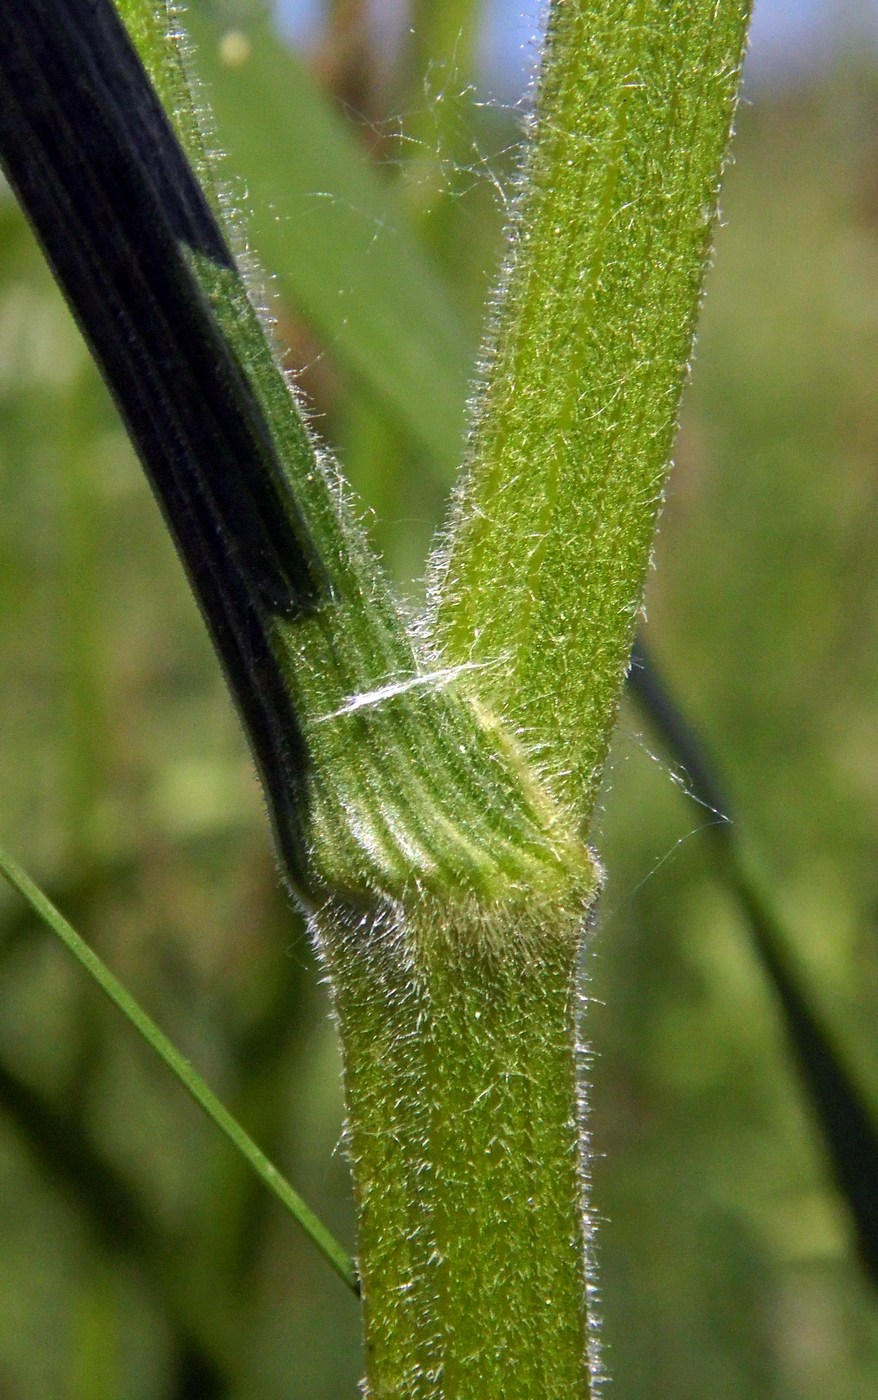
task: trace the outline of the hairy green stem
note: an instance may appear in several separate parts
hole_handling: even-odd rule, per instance
[[[587,831],[625,672],[692,339],[738,80],[748,11],[746,0],[597,0],[553,6],[514,251],[467,480],[439,574],[432,635],[444,665],[464,667],[458,687],[516,751],[518,769],[576,851],[575,831]],[[591,1389],[588,1229],[584,1200],[577,1038],[577,975],[589,885],[581,855],[530,883],[466,873],[438,893],[413,879],[392,899],[346,919],[335,906],[321,921],[344,1049],[350,1144],[358,1201],[370,1396],[447,1400],[587,1396]]]
[[[471,445],[470,464],[448,550],[440,560],[436,589],[437,634],[447,662],[481,662],[481,697],[536,753],[557,797],[573,806],[586,828],[593,810],[618,706],[668,466],[709,251],[741,67],[750,0],[561,0],[552,7],[532,141],[517,215],[513,259],[503,286]]]
[[[500,908],[501,930],[489,928],[490,917],[474,903],[451,910],[425,899],[411,911],[391,910],[365,930],[360,917],[332,908],[320,919],[344,1049],[349,1141],[359,1209],[359,1245],[366,1334],[368,1393],[374,1397],[507,1397],[511,1400],[558,1399],[589,1394],[589,1277],[580,1102],[577,975],[582,923],[582,903],[574,898],[568,908],[556,907],[548,934],[545,908]]]

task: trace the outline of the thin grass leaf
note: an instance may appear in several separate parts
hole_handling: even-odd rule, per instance
[[[7,852],[0,848],[0,873],[24,898],[43,922],[56,936],[177,1079],[206,1115],[249,1163],[260,1179],[301,1227],[342,1280],[356,1293],[358,1286],[356,1271],[347,1254],[294,1189],[241,1127],[188,1062],[119,981]]]
[[[875,1106],[861,1088],[831,1030],[818,1010],[791,953],[792,941],[753,869],[753,860],[745,848],[724,787],[698,735],[670,691],[643,639],[635,647],[629,686],[669,753],[687,774],[687,796],[715,812],[720,819],[705,828],[721,878],[736,897],[750,929],[757,958],[774,993],[801,1086],[812,1113],[836,1188],[846,1205],[855,1234],[860,1265],[873,1284],[878,1286],[878,1117]]]

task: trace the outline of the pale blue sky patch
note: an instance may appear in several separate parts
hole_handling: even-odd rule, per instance
[[[756,0],[748,65],[748,78],[755,83],[796,81],[824,68],[842,43],[872,46],[878,55],[878,0]],[[490,94],[503,102],[515,102],[528,88],[534,66],[543,0],[486,0],[480,56],[483,82]],[[323,0],[278,0],[278,18],[282,29],[295,43],[307,46],[318,35],[324,12]],[[382,51],[405,22],[405,0],[372,0],[375,23],[381,33]]]

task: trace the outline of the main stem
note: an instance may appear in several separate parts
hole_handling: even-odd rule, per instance
[[[321,931],[335,992],[344,1056],[350,1151],[359,1210],[359,1243],[369,1397],[517,1400],[566,1400],[590,1395],[587,1235],[584,1189],[578,1034],[578,972],[583,921],[580,911],[560,912],[551,935],[530,936],[528,912],[506,910],[506,938],[498,938],[497,916],[423,899],[404,918],[397,909],[369,919],[368,937],[361,917],[333,910]]]

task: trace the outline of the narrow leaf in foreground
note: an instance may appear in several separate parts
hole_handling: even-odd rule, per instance
[[[105,994],[158,1056],[204,1112],[248,1162],[262,1181],[298,1223],[342,1279],[354,1292],[358,1291],[357,1275],[350,1258],[306,1203],[253,1141],[198,1074],[92,949],[84,941],[11,856],[0,847],[0,873],[24,898],[47,927],[54,933]]]

